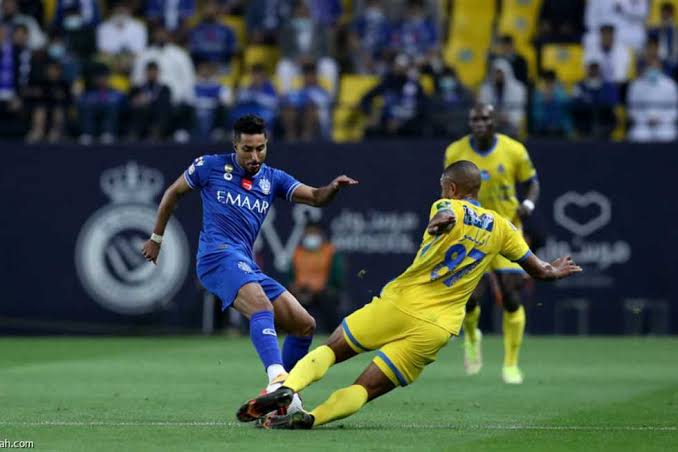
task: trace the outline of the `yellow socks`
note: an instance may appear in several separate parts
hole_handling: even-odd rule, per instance
[[[360,385],[353,385],[336,391],[323,403],[309,413],[314,416],[315,420],[313,426],[319,426],[334,420],[341,419],[351,415],[360,410],[366,404],[368,397],[367,389]]]
[[[285,386],[291,389],[295,392],[299,392],[314,382],[322,378],[328,370],[335,362],[335,357],[334,353],[330,347],[323,345],[308,353],[304,358],[300,360],[290,372],[284,383]]]
[[[504,310],[503,322],[504,356],[504,367],[512,367],[517,366],[520,348],[522,342],[526,321],[524,308],[520,305],[519,309],[511,313]]]
[[[470,311],[466,312],[466,314],[463,323],[464,334],[468,339],[471,343],[475,343],[477,339],[476,334],[476,330],[478,326],[480,315],[481,310],[479,305],[476,305],[475,308]]]

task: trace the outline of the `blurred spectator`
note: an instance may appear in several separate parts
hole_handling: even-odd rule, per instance
[[[463,135],[467,127],[466,122],[467,112],[472,103],[473,99],[472,93],[465,87],[459,79],[455,70],[450,67],[445,67],[440,73],[436,73],[434,78],[435,86],[435,93],[431,102],[431,122],[434,129],[434,134],[438,136],[454,137]]]
[[[396,57],[391,71],[385,75],[379,84],[365,94],[360,103],[361,110],[368,115],[368,123],[366,132],[367,136],[422,136],[425,132],[428,108],[426,96],[415,72],[411,70],[411,64],[408,56],[403,54]],[[374,108],[374,100],[379,97],[383,99],[383,107],[380,111]]]
[[[661,4],[660,15],[660,23],[657,27],[650,29],[648,33],[649,41],[655,40],[658,45],[659,56],[671,69],[673,73],[678,67],[678,28],[675,21],[675,11],[674,4],[667,2]]]
[[[592,61],[597,61],[600,65],[601,73],[604,80],[619,83],[625,82],[628,77],[629,68],[631,63],[631,50],[623,44],[618,41],[615,36],[616,31],[614,26],[609,24],[601,25],[599,36],[588,40],[585,45],[585,51],[584,60],[586,64]]]
[[[663,73],[661,63],[657,57],[647,62],[647,66],[643,74],[629,85],[628,96],[628,111],[632,124],[629,134],[629,140],[643,142],[655,142],[672,141],[676,139],[676,121],[678,117],[678,88],[675,82]]]
[[[168,31],[161,27],[157,27],[153,32],[151,45],[146,48],[136,59],[132,73],[132,83],[136,85],[143,84],[145,77],[145,70],[149,61],[156,61],[160,70],[160,82],[168,86],[172,96],[172,102],[175,106],[191,104],[194,97],[195,73],[193,64],[185,49],[172,43]]]
[[[248,86],[239,87],[236,98],[236,103],[231,113],[231,122],[233,122],[238,118],[249,114],[253,114],[262,118],[268,124],[273,124],[276,116],[278,101],[276,91],[271,81],[270,81],[263,65],[253,65],[251,72],[251,80]]]
[[[393,28],[390,41],[391,46],[399,52],[404,53],[414,60],[417,65],[423,64],[437,53],[439,43],[438,41],[439,37],[436,24],[431,18],[427,17],[423,0],[408,0],[408,5],[404,19]]]
[[[526,86],[528,83],[528,67],[526,59],[521,55],[516,52],[514,41],[512,35],[504,35],[499,38],[496,48],[496,52],[490,56],[490,61],[501,58],[509,62],[511,65],[515,78]]]
[[[588,1],[586,6],[585,21],[588,32],[586,40],[595,39],[597,32],[603,25],[612,25],[617,30],[619,43],[636,51],[640,51],[643,47],[646,38],[645,21],[649,11],[649,0],[595,0]]]
[[[127,1],[119,1],[113,9],[110,18],[100,24],[97,28],[97,45],[98,51],[104,54],[113,55],[124,53],[136,55],[143,51],[146,47],[147,43],[147,32],[145,23],[133,17],[131,8]]]
[[[330,116],[331,98],[330,94],[319,84],[315,65],[308,63],[302,67],[303,77],[303,86],[298,90],[291,91],[284,100],[281,116],[285,134],[285,139],[289,141],[301,140],[308,141],[321,137],[325,139],[330,139],[331,120]]]
[[[220,72],[226,72],[231,59],[237,48],[237,44],[236,37],[232,29],[219,21],[219,3],[215,0],[210,0],[205,3],[203,9],[202,20],[189,31],[189,49],[194,61],[209,61],[217,65]]]
[[[312,223],[306,226],[301,240],[294,253],[290,270],[290,290],[300,302],[317,321],[317,332],[330,333],[340,319],[339,307],[341,293],[344,285],[345,271],[342,257],[328,239],[325,230],[320,224]]]
[[[646,42],[643,53],[637,56],[636,61],[636,73],[638,74],[643,73],[649,61],[656,59],[661,60],[662,69],[665,74],[670,77],[673,76],[674,68],[669,62],[660,57],[659,43],[656,37],[650,36]]]
[[[584,23],[583,13],[585,6],[585,0],[568,0],[566,3],[561,0],[544,0],[540,12],[538,23],[538,36],[537,40],[541,43],[559,43],[580,42],[584,31]]]
[[[351,26],[349,41],[354,70],[355,72],[368,74],[383,73],[387,69],[384,54],[389,44],[391,29],[391,24],[383,10],[383,0],[368,0],[366,9],[360,15],[356,16]]]
[[[44,9],[43,0],[14,0],[18,6],[18,11],[25,15],[29,16],[35,20],[41,28],[44,24]],[[2,5],[5,0],[0,0],[0,10],[2,10]],[[31,46],[33,49],[33,41],[31,41]],[[29,28],[30,31],[30,25]]]
[[[232,92],[229,88],[220,84],[216,78],[215,64],[209,61],[202,61],[198,63],[197,72],[197,78],[195,86],[194,111],[195,120],[194,137],[200,140],[205,140],[211,138],[215,140],[220,140],[224,138],[225,119],[227,116],[227,108],[232,102]]]
[[[549,70],[544,72],[541,83],[537,84],[532,100],[532,109],[533,127],[536,134],[544,136],[560,137],[569,136],[572,131],[572,123],[569,114],[569,97],[565,89],[557,78],[555,71]]]
[[[80,73],[81,64],[77,56],[67,46],[63,34],[57,30],[51,30],[49,38],[49,43],[46,49],[47,55],[52,59],[58,62],[61,66],[64,78],[70,82],[74,81]]]
[[[517,136],[525,124],[525,114],[527,98],[526,87],[515,78],[510,63],[503,59],[495,59],[487,79],[481,86],[478,97],[479,102],[495,105],[496,111],[496,126],[499,132],[513,136]]]
[[[32,143],[46,140],[51,143],[59,142],[63,137],[66,123],[67,110],[72,106],[72,100],[70,84],[65,78],[60,63],[54,60],[48,60],[45,65],[40,67],[40,71],[32,71],[32,76],[25,94],[25,99],[29,105],[31,120],[31,128],[26,137],[27,142]]]
[[[311,16],[315,22],[325,27],[334,27],[338,23],[343,11],[341,0],[306,0],[310,9]]]
[[[599,63],[591,60],[587,65],[587,73],[586,78],[577,84],[573,89],[572,113],[576,130],[579,135],[601,139],[608,139],[616,124],[614,108],[619,102],[619,95],[618,88],[614,83],[604,80],[602,76]]]
[[[42,48],[46,43],[46,37],[41,28],[38,21],[32,16],[23,14],[19,7],[17,0],[3,0],[0,10],[0,25],[13,27],[19,24],[23,25],[27,28],[29,36],[29,47],[34,50]]]
[[[23,106],[20,95],[20,85],[19,80],[21,76],[19,73],[21,65],[16,46],[13,41],[12,30],[8,27],[0,26],[0,133],[5,137],[18,137],[25,133],[22,121]],[[14,36],[21,27],[17,26],[14,31]]]
[[[81,144],[88,145],[92,143],[95,136],[99,136],[102,143],[109,144],[115,141],[118,130],[119,116],[123,106],[124,96],[123,94],[111,88],[109,77],[110,73],[106,67],[102,66],[97,68],[94,72],[92,88],[84,92],[78,101],[80,125],[82,133],[79,140]]]
[[[29,46],[29,32],[28,27],[23,24],[17,24],[13,29],[12,35],[14,74],[14,80],[17,91],[20,95],[22,91],[28,84],[31,72],[32,52]]]
[[[246,19],[247,31],[250,41],[256,44],[275,44],[278,39],[278,33],[282,24],[282,19],[291,15],[293,4],[293,0],[248,0],[246,4],[246,9],[245,13]]]
[[[100,12],[97,0],[57,0],[57,5],[52,27],[62,33],[69,49],[82,59],[88,59],[96,50],[96,26],[100,20]]]
[[[196,10],[194,0],[148,0],[146,6],[146,18],[155,25],[158,25],[170,31],[177,31],[182,29],[189,18],[195,14]]]
[[[330,34],[329,29],[313,21],[308,7],[305,1],[301,0],[296,3],[293,16],[284,22],[281,32],[280,43],[282,57],[277,66],[276,72],[280,88],[283,93],[289,92],[292,88],[295,80],[300,74],[301,66],[306,63],[315,62],[319,71],[318,76],[330,84],[333,96],[336,89],[338,76],[338,68],[336,62],[330,56]]]
[[[169,88],[160,82],[159,65],[151,60],[146,66],[145,82],[132,88],[129,95],[130,112],[129,139],[134,141],[147,137],[153,141],[158,141],[166,136],[171,116],[171,96]]]

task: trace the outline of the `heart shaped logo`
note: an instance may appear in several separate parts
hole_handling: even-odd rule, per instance
[[[593,191],[582,194],[570,191],[557,198],[554,204],[554,220],[563,227],[578,236],[586,236],[600,229],[609,223],[611,219],[611,204],[608,198],[600,193]],[[573,216],[575,210],[587,210],[595,208],[597,212],[594,216],[584,220]]]

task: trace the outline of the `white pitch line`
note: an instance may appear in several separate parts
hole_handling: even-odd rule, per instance
[[[678,432],[678,426],[602,426],[570,425],[448,425],[404,424],[398,426],[399,429],[422,430],[432,429],[437,430],[456,430],[461,431],[466,430],[531,431],[598,431],[602,432],[613,431],[642,431],[665,432]],[[0,421],[0,426],[15,426],[38,427],[42,426],[71,427],[248,427],[248,424],[234,422],[212,421],[141,421],[137,422],[123,421],[119,422],[113,421],[65,421],[47,420],[45,421],[30,421],[24,422]],[[384,426],[364,424],[354,424],[348,429],[367,429],[384,428]]]

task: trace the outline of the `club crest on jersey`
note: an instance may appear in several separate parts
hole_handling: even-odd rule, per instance
[[[228,164],[226,164],[224,168],[224,171],[227,173],[232,173],[234,171],[234,167],[232,165]]]
[[[202,166],[204,163],[204,156],[202,156],[195,159],[195,166]]]
[[[253,271],[250,265],[243,261],[241,261],[237,263],[239,269],[246,273],[253,273]]]
[[[259,181],[259,187],[265,195],[269,194],[271,190],[271,182],[267,179],[262,177]]]

